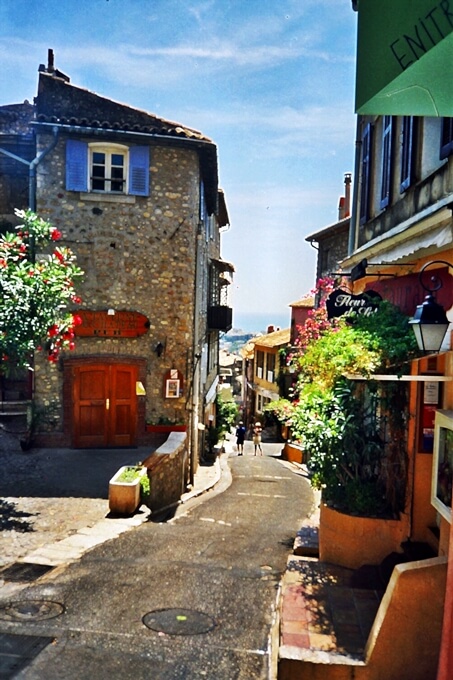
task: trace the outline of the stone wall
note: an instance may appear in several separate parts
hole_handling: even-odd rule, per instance
[[[188,464],[187,433],[172,432],[168,437],[165,443],[161,446],[142,463],[148,470],[148,476],[150,480],[150,499],[148,504],[153,513],[176,505],[185,491],[188,483]]]

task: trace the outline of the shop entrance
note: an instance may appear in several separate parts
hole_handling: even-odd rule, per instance
[[[73,367],[73,443],[76,448],[127,447],[136,446],[137,414],[137,400],[136,393],[137,367],[132,365],[96,363]]]

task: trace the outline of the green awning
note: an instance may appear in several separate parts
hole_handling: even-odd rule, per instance
[[[356,89],[356,113],[385,115],[453,116],[453,0],[363,0],[359,0]]]

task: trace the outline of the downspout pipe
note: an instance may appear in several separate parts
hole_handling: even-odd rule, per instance
[[[36,168],[48,153],[54,149],[58,141],[58,126],[53,126],[52,130],[54,138],[50,145],[35,157],[31,162],[20,157],[5,149],[0,148],[0,153],[28,166],[29,170],[29,209],[35,212],[36,210]]]
[[[359,192],[359,185],[361,181],[361,168],[360,164],[362,143],[361,138],[361,125],[362,119],[361,115],[357,115],[355,147],[354,174],[354,180],[351,213],[349,233],[348,250],[348,256],[352,255],[355,251],[357,238],[358,202]]]

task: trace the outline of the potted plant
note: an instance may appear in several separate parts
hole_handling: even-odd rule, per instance
[[[334,515],[388,521],[393,534],[388,543],[378,538],[373,529],[351,529],[352,538],[360,536],[357,547],[368,560],[374,546],[367,544],[367,535],[374,544],[380,543],[389,553],[404,540],[400,519],[406,504],[407,460],[406,440],[408,391],[407,384],[394,381],[377,382],[370,379],[373,373],[402,374],[417,351],[413,336],[408,329],[408,318],[389,302],[382,302],[371,316],[355,316],[329,322],[318,309],[318,322],[302,330],[299,349],[290,357],[298,375],[291,404],[287,401],[280,411],[291,432],[292,440],[298,442],[303,450],[313,486],[322,491],[320,534],[320,558],[351,566],[342,559],[355,561],[354,550],[340,521],[334,528]],[[323,514],[328,516],[329,531],[323,532]],[[347,379],[352,374],[362,376],[364,380]],[[341,557],[337,558],[336,543],[341,549]],[[323,556],[323,545],[328,545],[328,552]]]
[[[156,423],[150,423],[152,422],[146,424],[146,431],[149,432],[159,433],[182,432],[187,432],[187,427],[182,421],[172,420],[167,417],[160,417]]]
[[[133,514],[139,506],[141,501],[146,502],[145,496],[149,494],[149,481],[147,473],[147,468],[140,465],[133,466],[122,466],[111,479],[109,483],[109,509],[113,514],[129,515]]]

